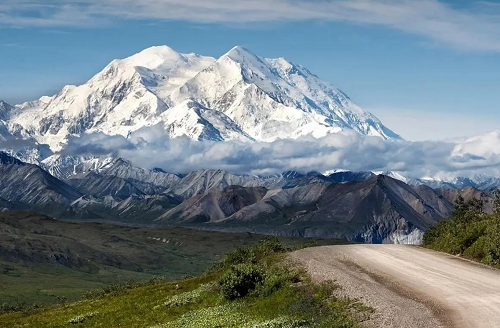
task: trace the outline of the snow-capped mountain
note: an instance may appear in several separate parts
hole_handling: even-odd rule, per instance
[[[461,177],[446,179],[434,178],[430,178],[408,179],[407,184],[414,186],[421,185],[425,185],[430,187],[434,189],[462,189],[470,187],[483,191],[492,191],[496,189],[500,188],[500,178],[486,175],[482,174],[478,174],[471,177]]]
[[[160,124],[168,137],[187,136],[196,140],[214,140],[270,141],[280,138],[295,138],[306,135],[319,137],[344,130],[354,130],[365,135],[400,139],[398,135],[387,128],[374,116],[358,106],[345,94],[303,67],[292,63],[283,58],[273,59],[261,58],[241,47],[235,47],[218,59],[192,54],[180,54],[166,46],[149,48],[126,59],[114,60],[85,84],[78,86],[65,86],[59,93],[13,107],[0,102],[0,120],[4,120],[10,132],[25,138],[32,138],[41,144],[48,144],[53,151],[62,150],[69,136],[98,132],[106,134],[127,136],[140,128]]]
[[[400,172],[392,171],[356,172],[345,170],[331,170],[324,173],[331,182],[342,183],[356,181],[366,181],[377,175],[377,176],[381,175],[391,177],[392,179],[401,181],[411,186],[420,186],[424,185],[434,189],[451,189],[458,190],[470,187],[487,192],[500,188],[500,178],[484,174],[477,174],[470,177],[456,177],[450,178],[428,177],[416,178],[418,177],[407,176]]]
[[[409,179],[400,173],[399,172],[391,171],[382,171],[380,172],[372,172],[376,175],[383,175],[388,176],[396,180],[402,181],[403,182],[408,183]]]

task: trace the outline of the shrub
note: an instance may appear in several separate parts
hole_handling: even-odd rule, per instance
[[[239,247],[235,250],[227,254],[222,261],[213,264],[207,272],[212,272],[230,268],[232,266],[246,263],[255,264],[264,258],[270,255],[284,253],[290,250],[281,243],[278,237],[266,237],[260,241],[257,245],[243,247]]]
[[[278,237],[267,237],[260,241],[260,242],[257,246],[257,247],[261,254],[265,256],[274,253],[283,253],[289,251],[290,249],[284,246],[280,241]]]
[[[10,313],[15,312],[20,312],[24,310],[27,306],[27,303],[25,302],[15,301],[15,302],[11,304],[5,303],[1,304],[0,307],[0,314]]]
[[[223,261],[225,265],[235,265],[245,263],[256,263],[257,261],[257,255],[254,247],[238,247],[235,251],[228,253]]]
[[[464,251],[463,255],[468,258],[479,259],[484,259],[486,255],[485,248],[487,240],[485,236],[482,236],[476,240],[471,246]]]
[[[243,297],[247,295],[256,288],[257,285],[263,282],[264,278],[262,270],[259,266],[252,264],[239,264],[232,267],[223,275],[219,281],[220,290],[222,295],[227,299],[232,300]]]
[[[258,285],[254,293],[256,296],[263,297],[267,297],[277,291],[291,284],[299,282],[303,280],[304,276],[303,272],[291,267],[285,266],[274,266],[267,269],[264,276],[262,283]]]
[[[17,300],[12,303],[6,303],[0,304],[0,315],[3,314],[18,312],[22,312],[25,316],[26,315],[39,310],[42,309],[42,306],[37,304],[31,304],[31,305],[24,301],[21,301]]]
[[[486,230],[486,239],[484,242],[484,249],[485,257],[483,261],[488,264],[498,266],[500,265],[500,221],[498,218],[491,223]]]
[[[100,313],[98,312],[94,312],[83,315],[80,315],[70,319],[68,322],[70,324],[78,324],[82,323]]]

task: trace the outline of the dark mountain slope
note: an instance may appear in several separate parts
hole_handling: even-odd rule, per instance
[[[34,206],[53,206],[54,204],[67,205],[82,196],[80,192],[49,174],[38,166],[24,163],[0,151],[0,197],[10,202],[16,203],[27,204]]]
[[[247,203],[239,205],[246,205],[239,209],[232,206],[231,199],[245,193],[255,193],[256,189],[228,187],[222,191],[213,191],[204,196],[197,196],[192,198],[161,216],[158,221],[181,224],[200,225],[205,228],[243,230],[265,233],[306,236],[336,237],[368,242],[403,242],[409,238],[420,238],[423,231],[449,214],[453,208],[451,203],[438,195],[431,189],[416,190],[400,181],[384,176],[377,176],[367,181],[336,184],[318,183],[289,189],[269,190],[265,193],[259,188],[259,197],[247,197]],[[225,213],[219,209],[227,206],[234,210]]]
[[[266,188],[252,187],[245,188],[240,186],[230,186],[223,190],[214,190],[206,194],[198,195],[194,196],[168,212],[165,216],[169,222],[195,223],[196,222],[216,222],[224,219],[230,216],[244,208],[261,200],[267,192]]]
[[[100,197],[111,196],[116,199],[121,200],[125,199],[133,195],[144,195],[144,193],[132,183],[120,177],[104,175],[92,171],[82,174],[76,175],[67,180],[67,183],[84,193],[88,195],[100,198]]]

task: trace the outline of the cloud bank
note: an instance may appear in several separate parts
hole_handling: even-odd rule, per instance
[[[179,20],[200,23],[251,23],[281,21],[297,21],[312,20],[335,21],[382,26],[421,36],[462,49],[500,52],[500,6],[485,1],[470,1],[460,7],[435,0],[274,0],[94,0],[3,0],[0,4],[0,25],[21,26],[93,26],[111,22],[116,19]]]
[[[386,141],[377,137],[366,137],[350,131],[334,134],[318,139],[307,137],[291,140],[279,140],[267,143],[263,142],[254,143],[194,141],[186,137],[171,139],[165,136],[161,126],[154,126],[136,131],[127,138],[120,136],[107,136],[101,133],[84,135],[70,138],[68,145],[61,153],[65,155],[109,155],[122,157],[141,167],[160,168],[170,172],[183,173],[201,169],[221,169],[236,173],[246,173],[260,175],[279,173],[290,170],[323,172],[334,169],[343,169],[355,171],[397,171],[410,177],[435,177],[448,178],[478,174],[500,175],[500,132],[493,132],[482,136],[456,142],[424,141],[426,142]]]

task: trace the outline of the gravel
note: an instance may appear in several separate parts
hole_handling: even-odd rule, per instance
[[[291,258],[302,264],[316,281],[334,280],[341,286],[340,295],[358,299],[376,310],[365,326],[375,328],[426,327],[479,328],[500,327],[500,271],[449,255],[431,251],[420,247],[400,245],[348,245],[344,246],[329,246],[304,249],[291,254]]]

